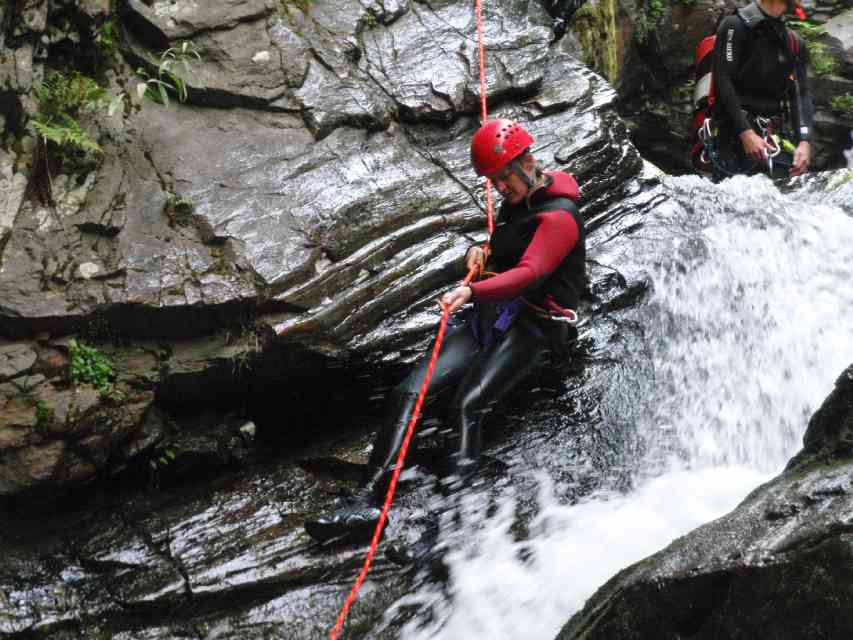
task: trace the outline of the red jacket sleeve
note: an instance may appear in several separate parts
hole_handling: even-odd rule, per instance
[[[494,277],[471,284],[474,299],[485,301],[497,301],[513,298],[522,294],[524,290],[555,270],[576,245],[579,237],[579,230],[576,222],[572,216],[563,211],[551,211],[539,214],[540,223],[531,241],[517,266]]]

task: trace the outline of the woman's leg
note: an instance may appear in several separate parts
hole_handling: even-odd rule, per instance
[[[407,376],[390,394],[387,405],[388,409],[382,428],[377,433],[368,463],[368,470],[361,485],[374,488],[394,465],[404,438],[419,391],[428,368],[430,350],[426,356],[417,364]],[[448,330],[427,392],[431,395],[458,383],[476,360],[480,350],[480,345],[474,337],[469,325],[466,323]]]
[[[500,399],[541,364],[546,350],[546,342],[541,336],[537,336],[523,322],[516,322],[506,335],[489,351],[476,360],[463,379],[452,404],[455,440],[453,444],[454,466],[458,474],[463,474],[475,466],[482,447],[482,421]]]
[[[365,474],[355,495],[332,511],[306,521],[305,528],[315,540],[323,541],[342,536],[353,537],[369,537],[380,515],[378,506],[384,482],[396,461],[417,396],[429,363],[428,354],[392,392],[388,400],[388,412],[385,422],[377,434]],[[469,325],[465,324],[449,329],[442,347],[428,391],[432,393],[457,383],[476,359],[480,349]]]
[[[504,338],[473,361],[461,384],[453,402],[454,440],[453,464],[456,474],[464,475],[474,468],[481,449],[481,425],[486,414],[504,395],[541,363],[546,347],[546,339],[532,333],[530,328],[517,321]],[[432,521],[422,537],[412,545],[397,544],[389,547],[387,555],[393,561],[399,564],[413,564],[434,557],[433,552],[439,533],[438,514],[431,513]]]

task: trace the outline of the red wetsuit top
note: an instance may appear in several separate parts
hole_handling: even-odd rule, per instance
[[[474,300],[481,302],[496,302],[530,294],[532,289],[539,297],[550,295],[562,306],[575,309],[577,305],[577,298],[585,281],[585,232],[582,218],[573,203],[579,199],[579,189],[574,177],[561,171],[544,173],[548,179],[545,187],[534,194],[530,208],[526,204],[502,206],[497,226],[492,239],[492,255],[489,262],[493,270],[502,271],[499,275],[471,284]]]

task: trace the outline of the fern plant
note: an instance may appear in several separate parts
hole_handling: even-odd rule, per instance
[[[53,142],[60,147],[70,146],[86,151],[90,151],[98,153],[102,152],[101,146],[84,131],[76,120],[64,113],[60,113],[55,117],[45,121],[37,116],[32,124],[34,130],[47,141]]]
[[[67,76],[59,72],[54,72],[42,82],[35,85],[33,94],[40,108],[31,121],[33,131],[46,141],[51,141],[62,149],[71,147],[84,151],[101,152],[101,147],[80,125],[77,118],[84,113],[95,113],[101,110],[107,110],[111,116],[121,105],[122,98],[113,96],[109,91],[98,85],[96,81],[77,72]]]

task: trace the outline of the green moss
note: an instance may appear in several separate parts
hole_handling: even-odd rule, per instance
[[[833,97],[830,101],[830,106],[833,111],[841,115],[849,118],[853,118],[853,95],[847,94]]]
[[[809,21],[793,21],[788,21],[788,25],[797,32],[808,42],[818,42],[826,32],[824,27],[816,23]]]
[[[36,405],[36,427],[41,428],[46,427],[53,423],[55,416],[53,409],[43,401],[39,400]]]
[[[306,14],[309,12],[311,5],[311,0],[280,0],[280,6],[282,11],[285,15],[290,16],[292,10],[296,9]]]
[[[643,0],[643,4],[639,8],[634,21],[634,37],[638,43],[643,44],[647,41],[649,35],[655,31],[666,14],[668,9],[668,5],[679,5],[685,7],[694,7],[697,0],[655,0]]]
[[[195,203],[190,199],[181,197],[174,193],[170,193],[164,206],[164,213],[168,218],[170,226],[185,226],[191,223],[193,214],[195,210]]]
[[[840,64],[831,52],[828,46],[822,43],[813,42],[809,42],[807,46],[809,50],[811,65],[816,75],[831,75],[838,71]]]
[[[584,62],[604,76],[608,81],[613,82],[617,79],[620,72],[617,47],[618,37],[616,22],[618,7],[617,0],[590,0],[579,10],[574,15],[574,30],[582,47]]]

